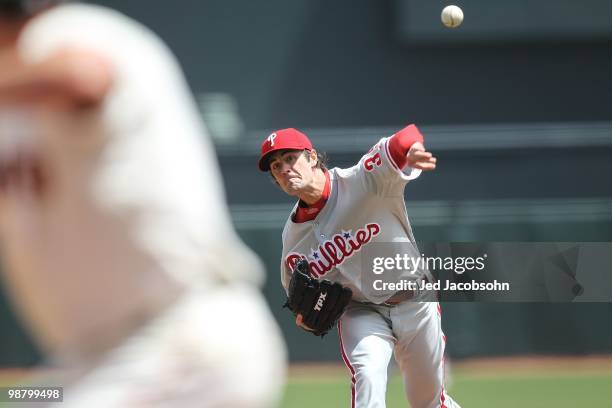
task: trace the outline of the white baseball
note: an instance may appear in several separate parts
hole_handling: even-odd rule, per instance
[[[462,9],[459,7],[454,5],[450,5],[445,7],[442,11],[441,16],[442,23],[447,27],[452,28],[458,27],[462,22],[464,17]]]

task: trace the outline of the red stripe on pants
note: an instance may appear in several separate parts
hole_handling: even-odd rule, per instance
[[[351,364],[345,351],[344,346],[342,335],[341,326],[341,319],[338,323],[338,330],[340,345],[341,352],[343,360],[345,364],[348,368],[352,376],[351,381],[352,385],[351,386],[351,408],[355,408],[356,400],[356,376],[355,371]]]

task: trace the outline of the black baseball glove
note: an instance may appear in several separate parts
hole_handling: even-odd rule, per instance
[[[296,264],[288,287],[288,298],[284,306],[289,308],[295,316],[302,314],[303,324],[309,328],[307,330],[318,336],[323,336],[334,327],[337,321],[342,315],[352,296],[352,291],[338,283],[334,283],[327,280],[319,280],[311,277],[308,262],[302,258]]]

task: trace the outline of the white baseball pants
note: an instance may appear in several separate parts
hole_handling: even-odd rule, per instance
[[[351,399],[351,408],[384,408],[387,384],[387,370],[393,352],[403,376],[406,396],[412,408],[461,408],[456,402],[448,396],[444,387],[444,353],[446,340],[441,328],[440,308],[438,302],[413,302],[407,301],[395,306],[376,305],[352,302],[338,324],[342,357],[352,376]]]

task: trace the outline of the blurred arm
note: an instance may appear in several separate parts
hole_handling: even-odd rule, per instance
[[[16,53],[5,54],[0,57],[0,65],[2,73],[0,80],[0,103],[38,103],[51,101],[77,108],[94,106],[102,102],[112,86],[113,80],[113,74],[110,62],[99,55],[81,49],[65,48],[55,52],[40,62],[29,65],[22,62]]]

